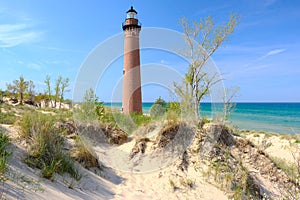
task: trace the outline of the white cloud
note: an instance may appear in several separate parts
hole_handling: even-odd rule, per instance
[[[267,53],[264,57],[275,55],[286,51],[286,49],[274,49],[276,50],[272,50]]]
[[[42,33],[32,30],[30,26],[27,24],[22,23],[18,24],[4,24],[0,25],[0,47],[4,48],[13,47],[21,44],[34,42],[38,41],[41,37]]]

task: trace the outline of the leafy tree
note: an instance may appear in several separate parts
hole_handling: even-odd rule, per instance
[[[23,105],[24,95],[28,87],[28,81],[25,81],[24,77],[22,76],[20,76],[19,80],[14,80],[12,84],[7,84],[7,90],[11,92],[12,93],[16,94],[17,93],[20,99],[20,105]]]
[[[229,20],[226,24],[220,25],[216,25],[211,17],[207,17],[206,19],[202,19],[198,22],[196,21],[191,24],[188,20],[184,18],[179,21],[182,27],[187,47],[186,49],[181,49],[180,54],[187,58],[190,62],[189,68],[181,85],[175,83],[175,91],[181,98],[186,100],[183,104],[185,104],[189,110],[190,108],[194,112],[195,116],[200,116],[199,108],[200,102],[204,96],[208,94],[211,87],[219,81],[216,75],[210,76],[205,72],[204,73],[203,68],[209,59],[234,30],[237,24],[239,19],[238,15],[231,15]]]
[[[61,104],[64,99],[64,94],[65,92],[69,92],[71,90],[66,89],[69,87],[69,78],[64,78],[66,79],[62,80],[60,90],[60,103],[59,108],[61,108]]]

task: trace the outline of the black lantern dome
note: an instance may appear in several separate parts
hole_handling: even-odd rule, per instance
[[[141,25],[138,20],[136,16],[137,14],[137,12],[133,7],[132,5],[131,7],[127,12],[126,11],[127,15],[125,22],[122,23],[122,27],[124,31],[125,30],[128,28],[136,28],[140,29],[141,27]]]
[[[127,12],[127,18],[135,18],[135,15],[137,15],[137,11],[133,9],[133,6],[131,6],[131,7]]]

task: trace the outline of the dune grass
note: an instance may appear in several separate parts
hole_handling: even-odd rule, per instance
[[[13,112],[9,110],[6,110],[6,112],[2,112],[1,106],[0,108],[0,124],[14,124],[17,118]]]
[[[8,159],[11,154],[12,153],[8,151],[7,148],[9,144],[9,140],[8,136],[4,134],[4,133],[0,131],[0,181],[6,180],[5,179],[4,175],[7,169],[7,163]]]
[[[75,166],[73,161],[70,156],[69,152],[63,150],[65,145],[65,140],[64,140],[62,131],[54,127],[56,120],[55,116],[47,115],[38,112],[30,113],[26,113],[20,121],[19,123],[20,129],[20,136],[26,139],[29,145],[29,150],[28,155],[25,161],[29,166],[41,169],[41,176],[45,178],[50,179],[53,177],[54,173],[60,173],[58,174],[69,173],[75,180],[80,180],[81,176]]]

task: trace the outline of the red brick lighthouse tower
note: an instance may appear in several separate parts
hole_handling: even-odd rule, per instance
[[[122,26],[124,33],[124,68],[123,75],[124,73],[123,82],[123,90],[122,105],[122,109],[124,114],[129,114],[134,112],[137,113],[142,113],[142,102],[141,87],[140,64],[140,60],[139,37],[139,33],[141,29],[141,25],[136,17],[137,11],[136,12],[131,5],[131,9],[128,10],[126,19]]]

